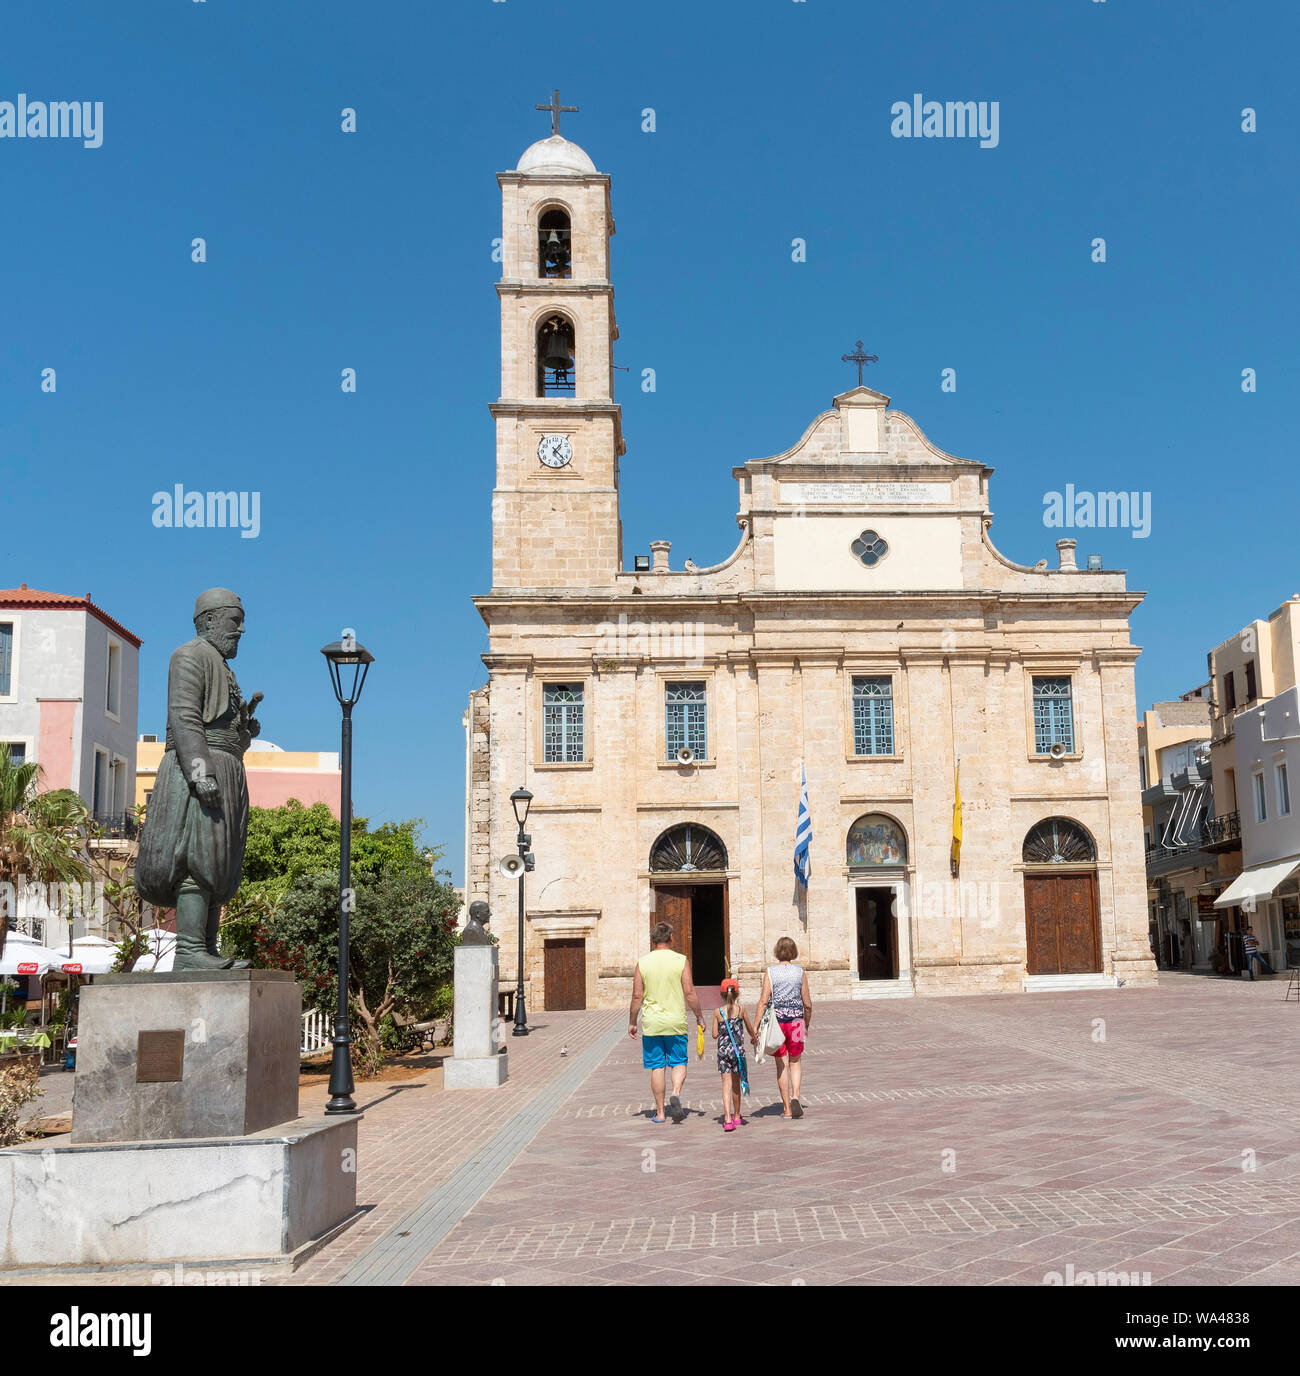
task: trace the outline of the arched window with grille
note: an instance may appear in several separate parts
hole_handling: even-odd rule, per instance
[[[1081,825],[1066,817],[1050,817],[1036,824],[1028,833],[1023,844],[1022,859],[1025,864],[1091,864],[1096,862],[1096,847],[1090,835]]]
[[[693,822],[675,826],[661,834],[652,847],[649,868],[655,872],[725,871],[727,867],[727,852],[721,839],[709,829]]]

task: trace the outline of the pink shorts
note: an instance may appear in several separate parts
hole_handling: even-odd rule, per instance
[[[778,1021],[785,1036],[785,1044],[771,1053],[774,1058],[785,1057],[788,1053],[793,1059],[801,1056],[805,1048],[805,1021],[801,1018],[792,1022]]]

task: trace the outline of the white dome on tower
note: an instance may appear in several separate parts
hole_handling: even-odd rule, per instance
[[[597,169],[587,153],[580,147],[557,134],[535,142],[526,149],[517,164],[516,171],[521,173],[541,175],[553,173],[583,174],[597,174]]]

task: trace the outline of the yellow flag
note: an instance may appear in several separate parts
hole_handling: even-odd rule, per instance
[[[953,812],[951,856],[952,875],[956,876],[959,870],[962,835],[962,805],[960,787],[959,762],[955,767],[955,796]]]

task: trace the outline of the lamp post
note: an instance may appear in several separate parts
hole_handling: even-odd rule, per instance
[[[528,1036],[524,995],[524,939],[525,925],[524,886],[525,873],[533,867],[533,858],[529,851],[531,839],[525,832],[525,825],[533,796],[527,789],[519,788],[511,796],[511,801],[518,825],[517,845],[521,864],[518,877],[518,951],[517,986],[515,1004],[515,1024],[511,1036]]]
[[[333,688],[342,710],[340,827],[341,831],[338,979],[337,1001],[329,1088],[331,1097],[325,1109],[326,1114],[355,1113],[356,1107],[352,1094],[354,1087],[350,1055],[350,1036],[348,1002],[349,916],[354,905],[350,879],[350,837],[352,821],[351,776],[352,746],[352,709],[360,696],[373,656],[357,642],[351,629],[345,629],[341,640],[324,647],[321,652],[327,660]]]

